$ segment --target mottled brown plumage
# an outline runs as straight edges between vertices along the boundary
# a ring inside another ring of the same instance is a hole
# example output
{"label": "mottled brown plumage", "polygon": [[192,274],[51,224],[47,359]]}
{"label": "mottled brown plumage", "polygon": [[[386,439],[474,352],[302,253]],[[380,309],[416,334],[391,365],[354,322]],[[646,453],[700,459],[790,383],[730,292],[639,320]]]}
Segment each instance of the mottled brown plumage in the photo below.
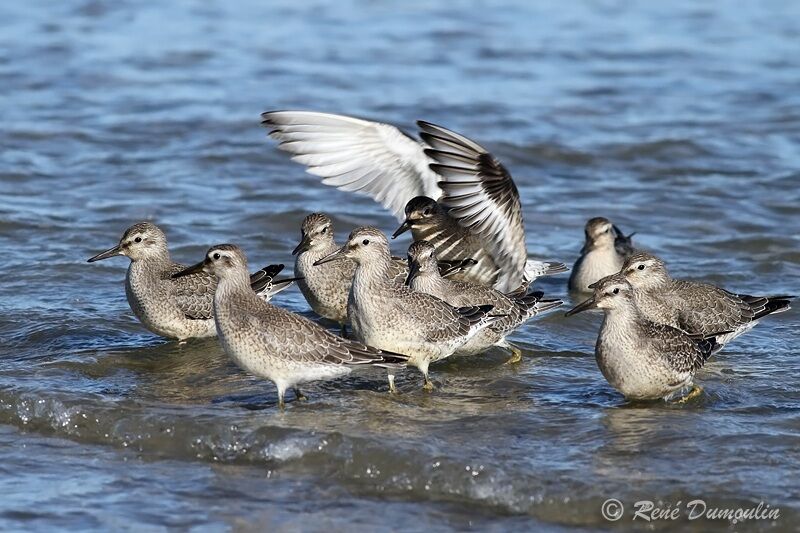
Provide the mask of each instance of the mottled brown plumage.
{"label": "mottled brown plumage", "polygon": [[[297,283],[303,294],[314,312],[323,317],[334,321],[343,326],[349,322],[347,315],[347,304],[356,266],[350,259],[313,266],[316,261],[330,254],[339,248],[334,239],[334,230],[332,220],[327,215],[320,213],[312,213],[305,218],[301,227],[301,241],[293,252],[296,256],[295,265],[295,274],[301,277]],[[404,283],[408,273],[407,263],[402,259],[393,257],[389,265],[388,276],[396,283]],[[464,269],[472,268],[470,260],[465,258],[461,260],[442,261],[439,265],[443,275],[448,276]]]}

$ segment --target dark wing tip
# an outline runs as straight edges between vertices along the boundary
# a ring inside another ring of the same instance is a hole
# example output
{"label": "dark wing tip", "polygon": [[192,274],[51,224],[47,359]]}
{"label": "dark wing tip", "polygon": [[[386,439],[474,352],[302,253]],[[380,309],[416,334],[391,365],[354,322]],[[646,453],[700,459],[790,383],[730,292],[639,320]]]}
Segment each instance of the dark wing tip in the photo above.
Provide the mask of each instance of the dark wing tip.
{"label": "dark wing tip", "polygon": [[463,318],[467,320],[471,325],[479,322],[495,307],[492,305],[480,305],[478,306],[469,306],[456,308],[457,313]]}

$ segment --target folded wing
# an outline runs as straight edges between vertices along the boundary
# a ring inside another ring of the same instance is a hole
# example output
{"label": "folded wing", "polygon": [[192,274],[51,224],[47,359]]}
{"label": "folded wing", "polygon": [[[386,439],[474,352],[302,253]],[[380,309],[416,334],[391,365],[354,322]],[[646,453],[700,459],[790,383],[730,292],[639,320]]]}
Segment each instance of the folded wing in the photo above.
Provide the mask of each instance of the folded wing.
{"label": "folded wing", "polygon": [[408,356],[376,349],[363,344],[336,336],[309,320],[282,309],[274,308],[268,312],[280,315],[279,325],[275,326],[275,316],[268,317],[262,313],[254,313],[248,316],[249,322],[258,332],[267,346],[272,346],[281,352],[282,356],[299,363],[338,365],[372,365],[390,368],[404,365]]}

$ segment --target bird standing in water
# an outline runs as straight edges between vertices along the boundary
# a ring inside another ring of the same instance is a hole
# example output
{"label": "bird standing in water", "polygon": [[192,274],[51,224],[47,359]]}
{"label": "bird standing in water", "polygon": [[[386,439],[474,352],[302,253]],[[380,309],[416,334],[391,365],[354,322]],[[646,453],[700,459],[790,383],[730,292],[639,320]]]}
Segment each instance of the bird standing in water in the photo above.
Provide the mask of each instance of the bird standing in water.
{"label": "bird standing in water", "polygon": [[[192,276],[174,279],[170,276],[184,269],[185,265],[173,262],[168,249],[166,235],[157,225],[147,222],[141,222],[127,228],[117,246],[89,258],[88,263],[119,256],[126,256],[131,260],[126,277],[125,286],[128,302],[135,315],[146,328],[157,335],[181,341],[191,338],[211,337],[217,334],[213,318],[213,296],[217,283],[215,277],[206,273],[199,272]],[[275,276],[283,269],[283,265],[271,265],[251,275],[250,282],[251,291],[266,299],[290,286],[295,279],[276,280]]]}
{"label": "bird standing in water", "polygon": [[[567,312],[568,316],[593,308],[603,309],[605,316],[599,332],[595,350],[597,363],[606,380],[628,399],[643,400],[667,399],[691,386],[695,374],[712,354],[720,348],[715,336],[690,335],[676,328],[648,320],[637,306],[631,285],[619,273],[605,278],[595,284],[592,297]],[[684,401],[700,393],[701,389],[694,388]]]}
{"label": "bird standing in water", "polygon": [[574,292],[591,294],[592,290],[589,286],[602,278],[619,272],[625,260],[635,251],[632,242],[632,234],[625,236],[620,229],[604,217],[596,217],[587,221],[585,228],[585,242],[580,255],[573,267],[569,282],[569,290]]}
{"label": "bird standing in water", "polygon": [[[376,228],[364,227],[353,230],[344,246],[316,262],[321,265],[331,261],[352,260],[357,264],[348,302],[348,312],[355,337],[365,344],[410,356],[408,364],[416,367],[423,373],[426,391],[434,387],[428,377],[429,364],[450,356],[480,331],[502,317],[490,317],[491,305],[456,308],[433,296],[415,291],[404,285],[396,283],[390,277],[391,259],[388,242],[384,234]],[[394,389],[393,376],[390,376],[390,388]]]}
{"label": "bird standing in water", "polygon": [[[456,351],[454,355],[473,355],[484,351],[492,346],[499,346],[509,349],[513,355],[509,362],[516,362],[521,359],[521,351],[506,340],[508,335],[538,314],[557,307],[564,302],[558,299],[544,300],[542,292],[528,292],[526,286],[514,294],[507,295],[489,287],[464,281],[444,279],[439,273],[434,247],[426,241],[417,241],[410,246],[408,251],[409,273],[406,283],[414,290],[435,296],[455,307],[474,305],[493,305],[493,314],[505,316],[481,331]],[[549,274],[566,271],[563,264],[553,264],[552,269],[545,272]]]}
{"label": "bird standing in water", "polygon": [[733,293],[709,284],[675,279],[670,276],[663,261],[651,253],[637,252],[627,259],[622,268],[622,274],[634,289],[633,295],[639,309],[650,320],[678,328],[689,333],[704,334],[726,331],[731,332],[717,340],[721,344],[725,344],[752,328],[764,317],[789,310],[792,296],[753,296]]}
{"label": "bird standing in water", "polygon": [[310,320],[265,302],[250,289],[246,257],[243,251],[235,245],[223,244],[210,248],[202,262],[174,274],[172,278],[179,280],[202,273],[215,276],[219,280],[213,300],[215,325],[222,345],[225,351],[240,367],[254,375],[273,381],[277,387],[279,407],[283,407],[285,391],[292,387],[297,399],[305,399],[297,386],[312,381],[333,379],[349,374],[355,367],[374,366],[392,369],[404,367],[408,356],[381,351],[360,343],[338,337]]}

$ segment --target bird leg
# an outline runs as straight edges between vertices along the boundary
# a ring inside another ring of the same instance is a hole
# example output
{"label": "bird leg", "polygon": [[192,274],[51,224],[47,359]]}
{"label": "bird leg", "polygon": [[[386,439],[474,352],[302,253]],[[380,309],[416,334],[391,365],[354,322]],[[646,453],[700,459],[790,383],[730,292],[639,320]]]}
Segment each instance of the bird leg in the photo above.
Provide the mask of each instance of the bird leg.
{"label": "bird leg", "polygon": [[510,365],[519,363],[522,359],[522,353],[521,349],[514,345],[509,343],[507,347],[511,352],[511,357],[503,364]]}
{"label": "bird leg", "polygon": [[423,390],[428,391],[426,392],[431,392],[435,389],[434,384],[430,380],[427,373],[428,372],[424,373],[424,381]]}
{"label": "bird leg", "polygon": [[394,374],[389,373],[388,376],[389,388],[389,392],[395,394],[397,393],[397,390],[395,386],[395,378]]}
{"label": "bird leg", "polygon": [[281,410],[285,409],[285,404],[284,399],[285,389],[281,388],[278,388],[278,405]]}
{"label": "bird leg", "polygon": [[347,328],[345,323],[342,323],[341,326],[341,335],[343,338],[347,338]]}

